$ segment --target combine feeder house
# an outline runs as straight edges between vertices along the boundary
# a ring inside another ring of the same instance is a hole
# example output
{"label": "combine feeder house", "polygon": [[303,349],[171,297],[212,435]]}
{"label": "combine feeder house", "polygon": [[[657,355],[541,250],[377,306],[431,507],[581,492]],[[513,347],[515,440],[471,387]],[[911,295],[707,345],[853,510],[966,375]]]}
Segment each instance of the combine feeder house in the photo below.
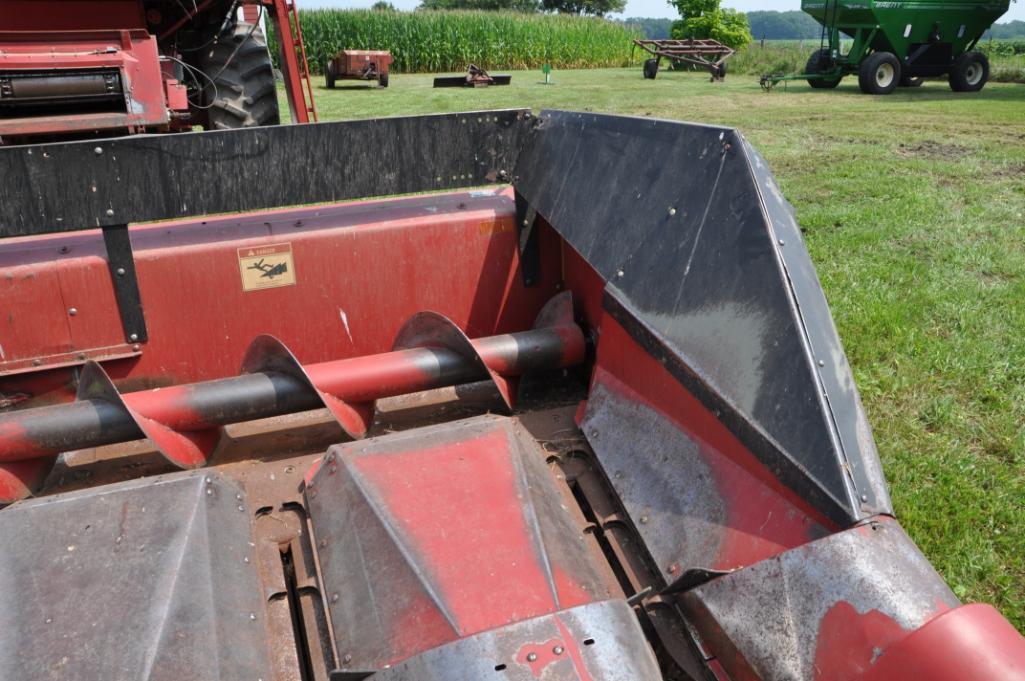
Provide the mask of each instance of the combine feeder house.
{"label": "combine feeder house", "polygon": [[[761,83],[766,90],[786,80],[806,80],[814,89],[834,89],[846,75],[857,75],[861,90],[868,94],[889,94],[899,87],[919,87],[925,78],[947,76],[951,88],[958,92],[974,92],[983,89],[989,77],[989,63],[985,55],[974,49],[984,32],[1009,9],[1009,0],[918,0],[914,2],[871,0],[802,0],[802,8],[822,25],[822,46],[811,55],[803,74],[762,76]],[[846,53],[843,48],[845,38],[853,41]]]}

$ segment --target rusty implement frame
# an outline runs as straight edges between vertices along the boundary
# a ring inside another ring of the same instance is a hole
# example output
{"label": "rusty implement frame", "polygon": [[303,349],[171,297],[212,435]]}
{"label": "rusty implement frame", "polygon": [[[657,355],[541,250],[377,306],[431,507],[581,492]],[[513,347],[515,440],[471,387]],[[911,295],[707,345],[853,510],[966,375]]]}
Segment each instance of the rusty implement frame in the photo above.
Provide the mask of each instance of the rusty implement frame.
{"label": "rusty implement frame", "polygon": [[735,53],[733,49],[718,41],[710,39],[688,39],[684,40],[666,39],[634,39],[633,43],[654,57],[645,61],[643,71],[645,78],[654,79],[662,59],[666,59],[674,63],[683,63],[709,70],[713,82],[722,81],[726,74],[725,62]]}
{"label": "rusty implement frame", "polygon": [[465,75],[453,76],[439,76],[434,79],[433,87],[487,87],[493,85],[510,85],[512,76],[508,74],[490,74],[484,69],[473,64],[469,64]]}

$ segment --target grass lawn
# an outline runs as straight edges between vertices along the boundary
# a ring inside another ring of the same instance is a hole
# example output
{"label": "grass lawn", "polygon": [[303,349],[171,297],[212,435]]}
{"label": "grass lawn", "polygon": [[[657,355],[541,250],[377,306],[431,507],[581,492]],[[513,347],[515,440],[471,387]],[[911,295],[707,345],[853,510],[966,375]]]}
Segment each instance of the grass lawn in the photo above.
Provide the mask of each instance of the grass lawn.
{"label": "grass lawn", "polygon": [[386,91],[359,84],[329,92],[318,78],[318,104],[323,120],[511,107],[554,108],[607,112],[725,124],[739,128],[768,159],[787,198],[793,203],[856,377],[889,480],[898,518],[961,598],[995,603],[1021,630],[1025,630],[1025,85],[992,85],[976,95],[955,94],[941,81],[879,99],[861,95],[850,78],[835,91],[821,93],[801,84],[763,94],[754,78],[733,76],[718,85],[697,74],[662,72],[655,81],[644,80],[638,68],[555,72],[553,85],[544,86],[540,72],[514,72],[511,87],[432,90],[430,75],[394,75]]}

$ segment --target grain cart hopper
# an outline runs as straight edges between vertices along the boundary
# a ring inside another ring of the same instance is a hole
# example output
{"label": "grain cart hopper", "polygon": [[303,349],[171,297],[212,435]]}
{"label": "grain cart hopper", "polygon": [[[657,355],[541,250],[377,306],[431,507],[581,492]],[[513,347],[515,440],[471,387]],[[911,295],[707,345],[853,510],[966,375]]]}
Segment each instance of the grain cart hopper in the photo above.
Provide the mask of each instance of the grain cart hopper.
{"label": "grain cart hopper", "polygon": [[[889,94],[899,86],[914,87],[921,85],[924,78],[947,76],[952,90],[959,92],[974,92],[982,89],[989,78],[989,64],[985,55],[973,49],[986,30],[1009,9],[1009,0],[917,0],[913,2],[897,2],[877,0],[802,0],[802,8],[822,25],[822,44],[809,58],[804,73],[796,75],[768,75],[761,78],[763,88],[770,89],[779,82],[787,80],[806,80],[812,88],[834,89],[846,75],[857,75],[861,90],[868,94]],[[853,40],[846,52],[842,42],[846,37]]]}
{"label": "grain cart hopper", "polygon": [[275,26],[280,52],[281,70],[294,121],[305,122],[316,118],[298,17],[292,0],[102,0],[1,0],[0,5],[0,144],[143,133],[189,131],[195,126],[216,129],[278,124],[279,116],[275,77],[261,23]]}
{"label": "grain cart hopper", "polygon": [[[0,678],[21,681],[139,679],[274,681],[641,680],[960,681],[1025,679],[1025,641],[990,605],[962,605],[895,521],[872,435],[800,232],[764,161],[740,134],[727,128],[592,114],[509,110],[0,147],[0,499]],[[653,156],[675,161],[651,170]]]}

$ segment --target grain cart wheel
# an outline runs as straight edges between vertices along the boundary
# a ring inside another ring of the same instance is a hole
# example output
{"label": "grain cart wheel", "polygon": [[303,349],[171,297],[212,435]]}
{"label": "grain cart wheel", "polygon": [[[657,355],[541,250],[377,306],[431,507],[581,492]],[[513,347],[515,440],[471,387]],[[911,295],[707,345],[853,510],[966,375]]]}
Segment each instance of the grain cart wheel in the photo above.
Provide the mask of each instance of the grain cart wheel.
{"label": "grain cart wheel", "polygon": [[951,89],[957,92],[976,92],[981,90],[989,79],[990,67],[988,59],[982,52],[972,51],[960,55],[954,62],[949,75],[949,81]]}
{"label": "grain cart wheel", "polygon": [[229,34],[221,37],[205,56],[202,69],[216,87],[208,86],[205,91],[209,108],[207,112],[209,129],[228,129],[280,124],[275,78],[265,37],[258,26],[239,21]]}
{"label": "grain cart wheel", "polygon": [[334,60],[328,60],[325,66],[325,80],[327,88],[334,89],[336,82],[336,76]]}
{"label": "grain cart wheel", "polygon": [[876,52],[865,58],[860,67],[859,74],[859,84],[862,91],[867,94],[880,95],[890,94],[899,84],[901,80],[901,64],[897,57],[889,52]]}
{"label": "grain cart wheel", "polygon": [[378,78],[379,86],[383,88],[387,88],[389,81],[389,73],[381,73]]}
{"label": "grain cart wheel", "polygon": [[[830,54],[829,50],[824,48],[813,52],[806,64],[805,73],[809,74],[820,73],[826,70],[831,64]],[[835,89],[839,84],[842,77],[834,79],[808,79],[807,81],[810,86],[815,89]]]}
{"label": "grain cart wheel", "polygon": [[925,77],[916,77],[905,75],[901,78],[900,87],[914,88],[921,87],[925,81]]}
{"label": "grain cart wheel", "polygon": [[645,79],[655,79],[658,71],[658,59],[653,58],[645,61],[643,65],[643,74]]}

